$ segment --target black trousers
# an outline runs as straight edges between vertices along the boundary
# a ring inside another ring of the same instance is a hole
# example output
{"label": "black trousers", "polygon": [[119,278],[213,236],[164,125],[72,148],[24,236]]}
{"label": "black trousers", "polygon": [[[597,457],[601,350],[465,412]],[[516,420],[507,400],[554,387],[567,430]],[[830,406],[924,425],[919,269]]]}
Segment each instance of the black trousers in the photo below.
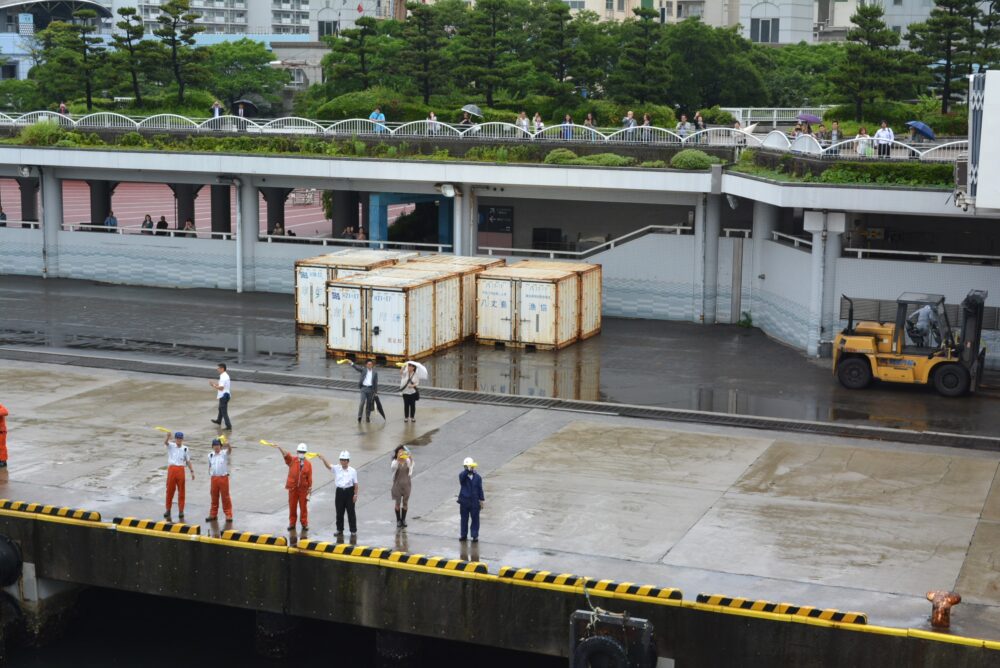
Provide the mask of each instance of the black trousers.
{"label": "black trousers", "polygon": [[404,406],[404,418],[415,418],[416,394],[404,394],[402,395]]}
{"label": "black trousers", "polygon": [[337,487],[335,499],[337,532],[343,532],[344,528],[344,514],[346,510],[351,533],[357,533],[357,528],[355,506],[353,499],[354,490],[353,486],[348,488]]}
{"label": "black trousers", "polygon": [[230,393],[226,393],[221,397],[219,399],[218,414],[216,420],[218,422],[224,422],[227,429],[231,429],[231,422],[228,413],[228,405],[230,398]]}

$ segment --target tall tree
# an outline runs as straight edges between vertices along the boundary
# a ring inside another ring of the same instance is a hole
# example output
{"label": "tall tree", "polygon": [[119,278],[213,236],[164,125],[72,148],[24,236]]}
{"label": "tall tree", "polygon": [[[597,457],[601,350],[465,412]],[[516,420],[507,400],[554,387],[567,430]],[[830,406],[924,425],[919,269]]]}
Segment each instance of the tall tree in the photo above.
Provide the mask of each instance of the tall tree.
{"label": "tall tree", "polygon": [[619,56],[615,67],[608,77],[610,96],[623,102],[642,104],[664,100],[671,72],[667,65],[667,54],[664,49],[664,29],[658,20],[658,12],[650,8],[637,8],[633,10],[635,17],[624,22],[620,29]]}
{"label": "tall tree", "polygon": [[588,97],[595,98],[601,97],[606,93],[608,72],[613,71],[617,58],[618,23],[601,21],[599,15],[590,11],[580,11],[573,18],[572,22],[575,35],[575,57],[570,62],[569,76],[577,90]]}
{"label": "tall tree", "polygon": [[947,113],[956,93],[965,89],[967,85],[965,77],[973,60],[976,41],[970,31],[970,21],[977,21],[979,10],[976,0],[937,0],[936,5],[925,22],[910,25],[907,39],[914,50],[930,59],[935,70],[935,88],[940,91],[942,113]]}
{"label": "tall tree", "polygon": [[84,93],[83,81],[79,75],[82,66],[80,54],[80,34],[75,25],[59,21],[52,21],[46,28],[35,34],[29,47],[35,64],[29,72],[29,78],[37,82],[39,95],[44,99],[55,103],[76,98]]}
{"label": "tall tree", "polygon": [[883,7],[878,4],[860,4],[851,19],[854,27],[847,32],[846,56],[831,75],[831,79],[839,93],[855,106],[855,121],[862,121],[865,106],[881,99],[891,99],[901,91],[912,89],[925,69],[923,64],[912,58],[912,54],[897,48],[900,43],[900,36],[885,24]]}
{"label": "tall tree", "polygon": [[178,87],[178,102],[183,104],[185,89],[191,83],[197,81],[205,74],[201,64],[201,52],[193,48],[195,43],[194,36],[205,30],[204,26],[197,25],[196,20],[201,16],[190,9],[190,0],[168,0],[162,7],[158,21],[161,27],[154,29],[153,34],[159,38],[169,52],[170,67]]}
{"label": "tall tree", "polygon": [[401,63],[403,72],[409,75],[419,91],[425,105],[429,104],[431,95],[437,92],[444,84],[446,63],[442,55],[446,37],[434,6],[410,1],[407,5],[409,15],[404,23],[402,35],[405,44],[403,48]]}
{"label": "tall tree", "polygon": [[524,0],[479,0],[470,11],[465,29],[456,38],[457,61],[454,71],[456,81],[483,96],[487,106],[493,106],[497,90],[501,88],[513,89],[513,93],[523,92],[525,77],[530,68],[521,55],[526,41],[522,27],[526,21],[528,6]]}
{"label": "tall tree", "polygon": [[123,7],[116,10],[121,19],[115,24],[119,31],[113,35],[112,40],[119,58],[123,60],[130,77],[133,96],[137,105],[142,105],[142,91],[140,85],[140,74],[141,68],[140,53],[142,48],[140,45],[145,35],[143,20],[137,9],[133,7]]}
{"label": "tall tree", "polygon": [[235,101],[250,94],[254,94],[272,102],[277,99],[283,85],[289,81],[289,73],[285,70],[275,69],[270,66],[275,57],[262,43],[246,38],[230,42],[222,42],[207,48],[207,63],[211,79],[208,84],[213,93],[227,102],[227,106],[232,106]]}
{"label": "tall tree", "polygon": [[536,35],[532,35],[532,51],[534,68],[539,77],[538,92],[560,99],[567,97],[573,91],[573,83],[568,79],[578,57],[578,24],[574,23],[569,5],[561,0],[548,0],[539,6],[533,7],[533,14],[537,19]]}
{"label": "tall tree", "polygon": [[332,52],[324,57],[323,66],[329,78],[340,93],[366,89],[374,85],[378,46],[378,22],[374,17],[364,16],[356,19],[354,28],[342,30],[339,37],[332,39]]}
{"label": "tall tree", "polygon": [[102,67],[106,53],[103,39],[95,35],[96,29],[97,11],[92,9],[82,9],[75,11],[74,16],[78,21],[74,26],[78,34],[76,45],[80,54],[80,73],[83,77],[86,102],[88,112],[93,111],[93,95],[96,71]]}
{"label": "tall tree", "polygon": [[981,69],[994,69],[1000,65],[1000,0],[990,0],[981,7],[982,15],[980,19],[980,35],[979,48],[975,58]]}

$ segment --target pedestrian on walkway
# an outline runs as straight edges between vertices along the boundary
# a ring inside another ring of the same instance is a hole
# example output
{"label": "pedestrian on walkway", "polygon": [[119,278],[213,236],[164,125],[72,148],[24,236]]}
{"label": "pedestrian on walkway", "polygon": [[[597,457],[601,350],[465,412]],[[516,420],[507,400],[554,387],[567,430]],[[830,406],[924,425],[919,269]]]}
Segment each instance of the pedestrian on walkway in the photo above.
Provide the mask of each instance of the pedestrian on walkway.
{"label": "pedestrian on walkway", "polygon": [[165,217],[161,215],[160,219],[156,222],[156,230],[155,234],[159,236],[166,236],[168,233],[168,222]]}
{"label": "pedestrian on walkway", "polygon": [[395,505],[395,512],[397,520],[397,528],[407,528],[406,519],[408,501],[411,491],[411,481],[414,465],[414,461],[408,448],[404,445],[399,445],[395,449],[390,466],[393,476],[391,495]]}
{"label": "pedestrian on walkway", "polygon": [[7,436],[7,431],[6,418],[9,414],[9,410],[0,402],[0,468],[6,468],[7,464],[8,454],[6,442]]}
{"label": "pedestrian on walkway", "polygon": [[230,473],[229,466],[232,447],[228,441],[223,445],[223,439],[215,438],[212,442],[212,452],[208,455],[210,480],[210,493],[211,503],[209,516],[205,518],[207,522],[217,521],[220,496],[227,525],[233,521],[233,513],[229,487],[229,477]]}
{"label": "pedestrian on walkway", "polygon": [[117,231],[118,223],[117,219],[113,211],[110,211],[103,224],[107,228],[106,231],[113,233]]}
{"label": "pedestrian on walkway", "polygon": [[233,430],[228,412],[228,406],[231,396],[231,384],[230,377],[227,371],[227,366],[224,362],[217,365],[217,370],[219,374],[218,382],[214,381],[209,381],[210,385],[217,390],[218,408],[217,418],[210,421],[219,426],[224,421],[226,430]]}
{"label": "pedestrian on walkway", "polygon": [[893,130],[888,126],[887,121],[882,120],[879,128],[876,132],[874,137],[877,150],[878,157],[890,157],[891,147],[895,140]]}
{"label": "pedestrian on walkway", "polygon": [[185,478],[184,471],[185,465],[190,471],[192,481],[196,478],[188,447],[183,444],[184,434],[178,431],[173,434],[173,441],[171,441],[171,434],[167,433],[164,442],[168,455],[168,468],[166,492],[166,511],[163,517],[170,522],[173,499],[176,490],[178,496],[178,519],[184,521],[185,495]]}
{"label": "pedestrian on walkway", "polygon": [[401,372],[400,387],[404,405],[404,422],[411,421],[415,422],[415,410],[416,402],[419,398],[417,368],[413,363],[408,363],[402,367]]}
{"label": "pedestrian on walkway", "polygon": [[344,532],[344,515],[346,510],[351,536],[356,535],[357,531],[356,513],[355,509],[359,491],[358,475],[355,469],[349,465],[350,459],[350,452],[345,450],[340,453],[339,460],[340,466],[334,467],[320,454],[321,459],[324,464],[335,476],[336,494],[335,498],[337,535],[342,536]]}
{"label": "pedestrian on walkway", "polygon": [[460,541],[465,541],[471,530],[472,542],[478,542],[480,522],[480,511],[483,507],[485,500],[481,476],[475,470],[478,465],[471,457],[466,457],[463,462],[464,470],[459,474],[460,490],[457,501],[460,507]]}
{"label": "pedestrian on walkway", "polygon": [[365,413],[366,422],[370,422],[370,417],[378,385],[378,372],[374,370],[374,361],[369,359],[363,367],[352,361],[351,364],[352,368],[360,374],[359,386],[360,396],[358,409],[357,420],[360,424],[363,410]]}
{"label": "pedestrian on walkway", "polygon": [[308,531],[308,502],[312,486],[312,466],[306,457],[309,448],[304,442],[297,445],[295,457],[285,451],[278,445],[278,449],[288,467],[288,475],[285,487],[288,491],[289,517],[289,524],[287,528],[290,531],[294,530],[297,518],[300,522],[302,531]]}

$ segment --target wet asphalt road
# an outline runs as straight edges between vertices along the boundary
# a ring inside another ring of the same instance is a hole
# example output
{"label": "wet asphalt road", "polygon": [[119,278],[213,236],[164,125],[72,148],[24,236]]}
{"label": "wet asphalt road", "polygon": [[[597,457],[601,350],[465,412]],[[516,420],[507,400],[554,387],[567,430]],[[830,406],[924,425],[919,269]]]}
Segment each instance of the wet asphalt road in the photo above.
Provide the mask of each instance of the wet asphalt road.
{"label": "wet asphalt road", "polygon": [[[840,387],[830,373],[827,360],[811,360],[755,330],[725,325],[705,326],[689,323],[607,318],[601,335],[559,351],[500,350],[469,342],[428,359],[432,385],[482,391],[648,405],[807,420],[836,421],[911,429],[986,435],[1000,434],[1000,376],[988,376],[984,393],[956,400],[939,397],[930,388],[884,385],[853,393]],[[210,370],[218,360],[237,367],[339,378],[355,376],[325,356],[323,335],[296,334],[294,322],[294,298],[290,295],[114,286],[81,281],[4,276],[0,280],[0,347],[48,349],[138,359],[205,361]]]}

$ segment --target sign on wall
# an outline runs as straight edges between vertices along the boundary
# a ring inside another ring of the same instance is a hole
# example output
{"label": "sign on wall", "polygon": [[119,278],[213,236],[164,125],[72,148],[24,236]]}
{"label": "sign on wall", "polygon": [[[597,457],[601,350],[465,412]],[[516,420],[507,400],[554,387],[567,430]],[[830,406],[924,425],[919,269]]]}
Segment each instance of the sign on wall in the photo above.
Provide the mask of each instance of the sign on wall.
{"label": "sign on wall", "polygon": [[478,210],[478,245],[482,247],[511,248],[513,244],[513,227],[514,207],[508,206],[479,205]]}

